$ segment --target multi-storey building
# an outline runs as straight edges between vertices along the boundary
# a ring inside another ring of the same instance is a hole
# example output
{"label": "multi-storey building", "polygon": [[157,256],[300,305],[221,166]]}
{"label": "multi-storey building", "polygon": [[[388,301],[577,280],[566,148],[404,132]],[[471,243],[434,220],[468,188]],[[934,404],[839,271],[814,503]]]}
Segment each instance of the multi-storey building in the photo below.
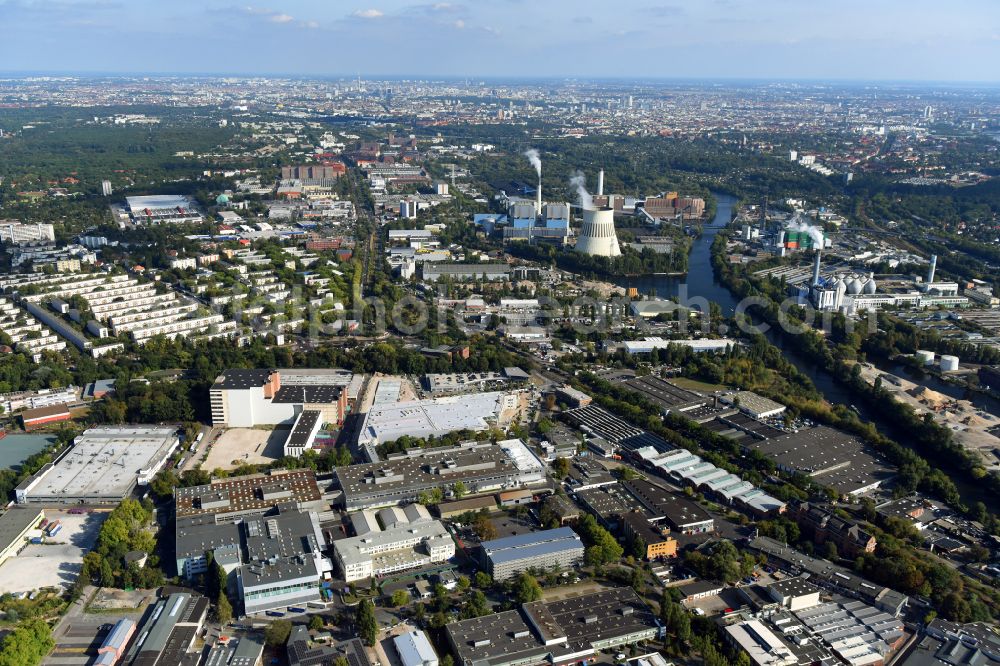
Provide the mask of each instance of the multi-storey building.
{"label": "multi-storey building", "polygon": [[568,568],[583,561],[584,543],[571,527],[562,527],[551,530],[515,535],[482,543],[482,565],[495,581],[504,581],[530,569],[547,570],[553,567]]}

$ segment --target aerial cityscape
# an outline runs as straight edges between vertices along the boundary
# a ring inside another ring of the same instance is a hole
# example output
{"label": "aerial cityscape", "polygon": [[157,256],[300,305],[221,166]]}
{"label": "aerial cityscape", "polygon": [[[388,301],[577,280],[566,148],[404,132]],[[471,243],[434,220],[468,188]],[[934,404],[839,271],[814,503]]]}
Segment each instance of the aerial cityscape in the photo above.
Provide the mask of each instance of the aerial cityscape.
{"label": "aerial cityscape", "polygon": [[792,3],[782,0],[661,3],[526,2],[347,5],[299,0],[269,7],[218,3],[0,2],[0,662],[8,666],[1000,666],[1000,81],[1000,7],[984,1]]}

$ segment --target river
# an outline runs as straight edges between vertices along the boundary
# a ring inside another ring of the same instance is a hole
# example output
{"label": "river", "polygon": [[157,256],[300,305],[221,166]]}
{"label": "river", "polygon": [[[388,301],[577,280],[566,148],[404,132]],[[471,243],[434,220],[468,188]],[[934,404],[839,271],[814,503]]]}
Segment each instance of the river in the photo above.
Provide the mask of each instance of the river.
{"label": "river", "polygon": [[[703,298],[718,304],[724,315],[730,316],[735,312],[738,302],[731,292],[715,278],[711,260],[711,247],[717,233],[730,223],[736,199],[726,194],[714,193],[717,203],[716,213],[711,222],[703,226],[702,234],[693,243],[689,257],[688,270],[686,277],[648,276],[625,278],[618,281],[622,286],[636,287],[641,294],[655,293],[658,297],[677,297],[681,292],[682,286],[686,285],[686,299]],[[835,381],[829,373],[795,352],[786,348],[782,333],[768,329],[766,336],[772,344],[782,349],[787,359],[796,365],[800,371],[807,375],[829,402],[851,406],[854,402],[849,391]],[[862,411],[864,406],[857,405]]]}
{"label": "river", "polygon": [[[686,284],[686,299],[704,298],[719,305],[724,315],[730,316],[735,312],[738,301],[726,287],[716,280],[711,260],[711,247],[717,233],[729,225],[736,199],[726,194],[714,193],[717,203],[716,213],[712,221],[704,226],[701,236],[694,241],[690,253],[687,277],[647,276],[623,278],[617,281],[621,286],[636,287],[641,294],[655,293],[658,297],[677,297]],[[850,390],[839,383],[824,369],[786,346],[783,332],[774,329],[765,332],[768,340],[783,351],[785,357],[807,376],[830,403],[855,407],[865,419],[875,422],[879,429],[891,436],[896,434],[893,424],[884,421],[856,401]],[[927,375],[919,380],[909,375],[903,366],[893,363],[877,363],[881,370],[920,382],[929,388],[955,398],[966,398],[964,388],[947,383],[932,375]],[[1000,401],[981,393],[970,396],[975,405],[1000,417]]]}
{"label": "river", "polygon": [[[658,297],[677,297],[683,285],[687,285],[686,299],[702,297],[719,305],[724,315],[730,316],[735,312],[738,301],[727,288],[716,280],[711,260],[711,246],[717,233],[729,225],[736,199],[729,195],[713,193],[718,203],[716,213],[711,223],[704,225],[702,235],[694,241],[689,257],[689,269],[686,277],[647,276],[618,279],[617,283],[624,287],[636,287],[642,295],[654,290]],[[809,378],[828,402],[852,407],[864,421],[873,423],[882,434],[904,443],[909,435],[900,431],[896,425],[857,400],[849,389],[835,380],[831,374],[807,358],[786,346],[783,332],[773,328],[764,333],[768,340],[783,351],[784,356]],[[944,382],[935,376],[929,375],[919,379],[910,376],[904,367],[894,362],[877,363],[880,369],[921,383],[931,389],[956,398],[966,397],[963,388]],[[966,501],[982,500],[988,503],[996,499],[983,495],[982,489],[950,474]],[[1000,401],[981,393],[969,396],[978,407],[995,415],[1000,415]]]}

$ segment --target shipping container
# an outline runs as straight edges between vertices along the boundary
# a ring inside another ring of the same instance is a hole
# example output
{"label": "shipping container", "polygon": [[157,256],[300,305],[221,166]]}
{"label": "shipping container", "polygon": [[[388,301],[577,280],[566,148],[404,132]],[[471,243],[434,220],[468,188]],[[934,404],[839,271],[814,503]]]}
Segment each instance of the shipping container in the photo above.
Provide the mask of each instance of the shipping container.
{"label": "shipping container", "polygon": [[44,541],[44,537],[33,537],[30,539],[30,543],[35,544],[42,544]]}
{"label": "shipping container", "polygon": [[285,613],[277,611],[266,611],[266,615],[272,617],[284,617]]}
{"label": "shipping container", "polygon": [[306,612],[306,609],[301,607],[288,607],[287,610],[292,613],[302,613]]}
{"label": "shipping container", "polygon": [[61,531],[62,527],[62,525],[56,525],[55,528],[49,530],[48,535],[50,537],[52,537],[56,535]]}

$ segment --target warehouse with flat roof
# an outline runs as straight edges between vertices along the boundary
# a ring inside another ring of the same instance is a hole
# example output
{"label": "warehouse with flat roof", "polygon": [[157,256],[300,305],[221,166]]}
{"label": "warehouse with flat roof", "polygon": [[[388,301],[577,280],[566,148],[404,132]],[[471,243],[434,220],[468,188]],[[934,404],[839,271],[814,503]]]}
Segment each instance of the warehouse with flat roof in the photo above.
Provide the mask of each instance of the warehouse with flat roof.
{"label": "warehouse with flat roof", "polygon": [[103,426],[89,429],[75,439],[68,451],[55,462],[44,467],[35,475],[18,486],[15,492],[17,503],[41,502],[52,503],[116,503],[127,497],[137,485],[146,485],[167,461],[179,442],[175,428],[156,426]]}
{"label": "warehouse with flat roof", "polygon": [[14,507],[0,515],[0,565],[7,559],[16,555],[25,546],[29,532],[38,525],[45,516],[43,511],[39,509],[23,507]]}
{"label": "warehouse with flat roof", "polygon": [[497,424],[502,412],[515,406],[517,398],[512,394],[501,392],[486,392],[457,395],[416,401],[392,402],[375,405],[366,413],[363,426],[359,434],[359,444],[391,442],[405,435],[417,438],[427,438],[464,430],[475,432],[486,430]]}
{"label": "warehouse with flat roof", "polygon": [[825,426],[816,426],[765,440],[751,442],[744,448],[755,449],[774,461],[781,470],[806,475],[817,483],[835,489],[841,496],[860,495],[875,489],[895,475],[895,470],[860,439],[850,434]]}

